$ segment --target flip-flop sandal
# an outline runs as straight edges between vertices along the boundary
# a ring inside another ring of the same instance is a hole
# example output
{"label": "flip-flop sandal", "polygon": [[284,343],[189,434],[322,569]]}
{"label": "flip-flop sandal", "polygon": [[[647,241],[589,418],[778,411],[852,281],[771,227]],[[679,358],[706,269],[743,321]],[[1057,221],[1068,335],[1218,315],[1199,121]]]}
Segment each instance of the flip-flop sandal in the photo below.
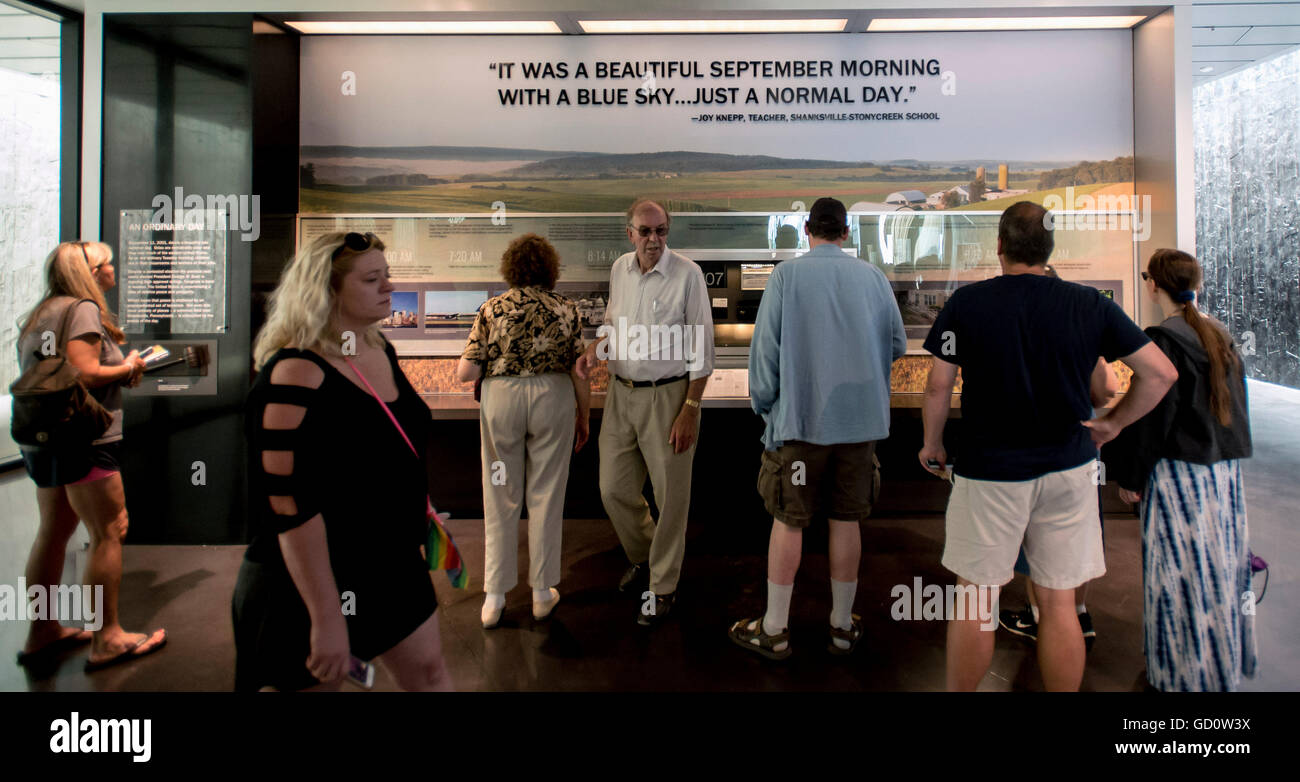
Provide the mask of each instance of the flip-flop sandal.
{"label": "flip-flop sandal", "polygon": [[[728,632],[729,639],[743,648],[773,660],[784,660],[792,654],[788,629],[775,635],[767,635],[763,629],[763,617],[753,619],[743,619],[733,624]],[[784,643],[784,648],[777,650],[776,647]]]}
{"label": "flip-flop sandal", "polygon": [[83,630],[77,633],[70,634],[49,643],[39,649],[29,652],[20,651],[17,655],[17,664],[26,667],[36,666],[49,661],[62,653],[78,647],[90,642],[93,636],[90,631]]}
{"label": "flip-flop sandal", "polygon": [[87,659],[84,672],[89,673],[97,671],[125,662],[141,658],[150,654],[165,646],[167,639],[165,632],[158,642],[144,651],[136,651],[150,642],[159,631],[154,631],[135,645],[113,657],[96,662]]}
{"label": "flip-flop sandal", "polygon": [[[842,629],[830,626],[830,638],[827,648],[831,654],[845,656],[853,652],[861,638],[863,633],[860,616],[856,614],[851,614],[851,626],[847,629]],[[849,648],[842,648],[834,643],[835,638],[849,643]]]}

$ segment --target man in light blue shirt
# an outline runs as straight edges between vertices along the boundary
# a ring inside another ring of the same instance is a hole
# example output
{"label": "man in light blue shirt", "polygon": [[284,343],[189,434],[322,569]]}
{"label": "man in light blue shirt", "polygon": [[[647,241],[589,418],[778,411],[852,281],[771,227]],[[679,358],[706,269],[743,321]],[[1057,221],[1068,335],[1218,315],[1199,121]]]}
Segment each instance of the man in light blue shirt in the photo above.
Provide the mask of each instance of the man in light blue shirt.
{"label": "man in light blue shirt", "polygon": [[777,265],[764,291],[753,335],[749,363],[751,406],[766,422],[763,454],[758,484],[766,508],[774,517],[768,557],[768,603],[766,616],[734,622],[728,634],[738,645],[774,660],[790,656],[788,617],[794,579],[801,557],[802,531],[815,518],[828,518],[832,590],[829,651],[838,655],[852,652],[862,633],[860,618],[852,613],[861,549],[859,523],[870,514],[875,471],[875,441],[888,437],[891,364],[906,351],[906,331],[890,285],[879,269],[844,253],[840,246],[849,237],[844,204],[829,197],[814,202],[804,229],[810,239],[810,253]]}

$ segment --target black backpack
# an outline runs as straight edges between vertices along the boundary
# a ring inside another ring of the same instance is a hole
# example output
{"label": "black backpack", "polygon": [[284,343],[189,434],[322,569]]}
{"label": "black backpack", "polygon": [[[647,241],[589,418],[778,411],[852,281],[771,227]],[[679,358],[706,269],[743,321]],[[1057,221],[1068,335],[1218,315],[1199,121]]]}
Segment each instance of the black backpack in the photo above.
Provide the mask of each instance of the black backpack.
{"label": "black backpack", "polygon": [[9,388],[14,402],[10,435],[19,445],[34,448],[62,448],[86,446],[107,431],[114,417],[88,390],[80,380],[79,371],[66,358],[68,325],[74,310],[81,302],[94,300],[81,298],[68,306],[61,320],[55,354],[43,357],[20,376]]}

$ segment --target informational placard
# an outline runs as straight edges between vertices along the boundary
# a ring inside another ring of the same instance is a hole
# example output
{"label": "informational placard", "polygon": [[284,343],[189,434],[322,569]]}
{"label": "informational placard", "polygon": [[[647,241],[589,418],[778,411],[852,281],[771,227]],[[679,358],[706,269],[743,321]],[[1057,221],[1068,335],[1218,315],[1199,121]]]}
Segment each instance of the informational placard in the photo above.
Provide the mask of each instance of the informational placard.
{"label": "informational placard", "polygon": [[499,268],[503,254],[512,240],[526,233],[535,233],[551,241],[562,260],[560,279],[569,282],[607,282],[611,262],[633,249],[625,233],[623,215],[496,216],[474,215],[362,216],[325,216],[303,215],[299,222],[299,243],[301,247],[325,234],[350,231],[375,233],[385,243],[385,253],[394,283],[500,281]]}
{"label": "informational placard", "polygon": [[715,368],[713,372],[709,377],[703,396],[708,399],[721,398],[745,398],[749,397],[748,376],[748,369],[741,369]]}
{"label": "informational placard", "polygon": [[[634,250],[625,230],[626,218],[621,214],[587,215],[523,215],[493,216],[463,215],[363,216],[301,216],[299,222],[299,245],[304,245],[327,233],[374,232],[383,242],[394,283],[500,281],[499,268],[502,256],[511,240],[531,232],[548,239],[560,255],[562,282],[608,282],[610,265],[620,256]],[[709,213],[679,216],[673,220],[667,244],[673,249],[746,250],[771,248],[786,215]]]}
{"label": "informational placard", "polygon": [[227,269],[227,230],[224,213],[208,210],[190,210],[170,223],[156,222],[153,210],[121,210],[120,215],[120,242],[117,254],[119,317],[123,330],[129,334],[200,334],[223,333],[227,328],[226,281]]}
{"label": "informational placard", "polygon": [[764,290],[771,275],[775,268],[775,264],[750,263],[741,265],[741,290],[745,291],[754,290]]}

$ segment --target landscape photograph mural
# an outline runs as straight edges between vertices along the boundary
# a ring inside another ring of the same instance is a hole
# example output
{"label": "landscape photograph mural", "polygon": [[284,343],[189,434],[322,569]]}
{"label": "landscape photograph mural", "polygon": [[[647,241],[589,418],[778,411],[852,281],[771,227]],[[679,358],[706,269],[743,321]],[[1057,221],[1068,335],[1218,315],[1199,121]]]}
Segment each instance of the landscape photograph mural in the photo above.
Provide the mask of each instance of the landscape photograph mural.
{"label": "landscape photograph mural", "polygon": [[[663,199],[674,212],[797,212],[821,195],[835,196],[857,211],[999,210],[1015,200],[1043,201],[1053,195],[1075,199],[1074,207],[1127,208],[1133,188],[1130,50],[1125,33],[1093,30],[1085,34],[1030,33],[834,36],[594,36],[577,39],[479,37],[472,41],[423,37],[326,36],[306,39],[302,49],[300,211],[331,214],[464,213],[619,213],[637,195]],[[405,71],[411,61],[426,65],[418,80]],[[1002,78],[1010,67],[1021,73],[1016,81]]]}

